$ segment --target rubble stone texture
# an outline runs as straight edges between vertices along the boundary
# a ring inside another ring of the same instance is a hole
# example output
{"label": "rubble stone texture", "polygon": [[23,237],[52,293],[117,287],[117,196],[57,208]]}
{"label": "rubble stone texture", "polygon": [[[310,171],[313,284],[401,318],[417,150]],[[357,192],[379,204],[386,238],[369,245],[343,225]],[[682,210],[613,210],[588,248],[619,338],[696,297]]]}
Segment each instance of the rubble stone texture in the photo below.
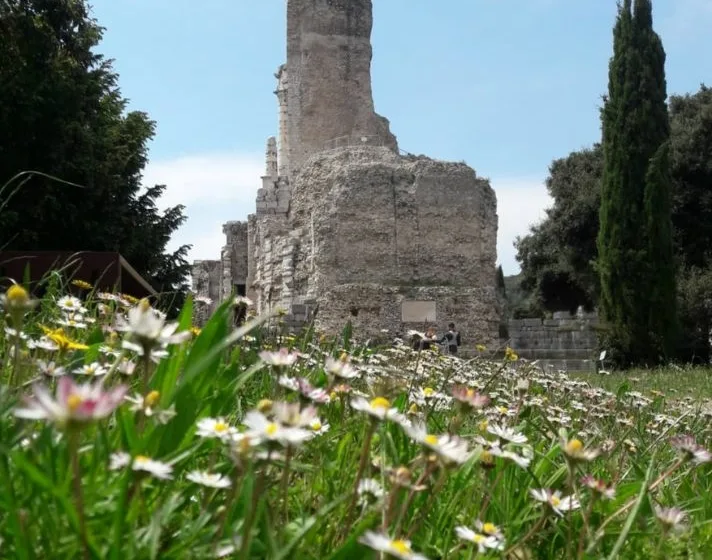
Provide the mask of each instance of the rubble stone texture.
{"label": "rubble stone texture", "polygon": [[[466,346],[497,343],[499,315],[495,284],[497,218],[495,194],[488,182],[464,164],[400,155],[388,121],[375,113],[370,79],[372,11],[371,0],[288,0],[287,61],[276,73],[280,133],[267,141],[265,175],[257,195],[255,212],[245,221],[225,224],[226,245],[219,262],[220,299],[241,288],[255,302],[258,314],[280,306],[290,313],[284,320],[293,327],[315,315],[316,327],[327,332],[339,332],[350,320],[358,338],[400,334],[434,325],[442,333],[453,320],[461,331]],[[196,292],[212,284],[205,282],[205,261],[197,261],[193,275]]]}

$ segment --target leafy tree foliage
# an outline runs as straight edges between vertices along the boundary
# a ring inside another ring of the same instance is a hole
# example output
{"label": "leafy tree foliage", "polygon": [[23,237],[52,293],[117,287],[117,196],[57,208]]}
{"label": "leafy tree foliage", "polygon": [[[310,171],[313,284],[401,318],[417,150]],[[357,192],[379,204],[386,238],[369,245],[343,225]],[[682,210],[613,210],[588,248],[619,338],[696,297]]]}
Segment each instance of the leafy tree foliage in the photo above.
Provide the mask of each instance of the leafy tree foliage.
{"label": "leafy tree foliage", "polygon": [[590,310],[597,299],[597,276],[591,265],[596,256],[596,237],[598,230],[598,209],[600,205],[600,182],[602,173],[603,157],[600,144],[591,148],[572,153],[567,157],[555,160],[550,166],[546,186],[554,202],[553,206],[546,211],[546,219],[532,229],[530,234],[516,241],[517,257],[522,269],[522,287],[527,291],[535,293],[541,308],[552,311],[564,310],[575,311],[579,304]]}
{"label": "leafy tree foliage", "polygon": [[[155,133],[155,124],[144,112],[126,112],[127,101],[121,96],[112,63],[94,51],[102,38],[102,29],[90,15],[86,0],[0,0],[0,118],[0,185],[21,171],[36,170],[78,185],[71,186],[35,176],[10,198],[6,188],[0,222],[0,248],[26,250],[74,250],[119,251],[159,292],[184,293],[189,265],[186,259],[187,245],[167,254],[165,249],[171,235],[185,220],[182,205],[160,212],[156,204],[165,186],[141,189],[142,172],[147,162],[147,144]],[[174,310],[182,298],[170,297]]]}

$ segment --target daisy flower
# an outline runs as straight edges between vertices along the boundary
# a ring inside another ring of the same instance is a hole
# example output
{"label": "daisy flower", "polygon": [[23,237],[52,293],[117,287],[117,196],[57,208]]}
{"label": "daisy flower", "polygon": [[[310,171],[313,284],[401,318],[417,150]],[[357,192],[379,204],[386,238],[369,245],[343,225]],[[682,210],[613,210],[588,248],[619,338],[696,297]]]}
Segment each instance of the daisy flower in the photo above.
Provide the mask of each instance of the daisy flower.
{"label": "daisy flower", "polygon": [[654,508],[655,514],[657,519],[663,527],[665,532],[671,531],[675,533],[683,532],[687,526],[686,524],[687,514],[683,511],[677,508],[672,507],[668,508],[655,505]]}
{"label": "daisy flower", "polygon": [[497,445],[495,445],[490,447],[488,451],[491,456],[503,458],[511,461],[521,468],[526,469],[531,463],[531,457],[525,455],[521,455],[511,451],[502,449]]}
{"label": "daisy flower", "polygon": [[104,367],[101,363],[97,362],[93,362],[89,364],[85,364],[80,367],[73,370],[73,373],[82,375],[97,376],[105,375],[107,373],[108,369]]}
{"label": "daisy flower", "polygon": [[412,439],[427,449],[434,452],[446,463],[462,464],[466,462],[472,455],[468,448],[467,442],[457,437],[446,434],[438,436],[427,433],[425,426],[421,425],[410,426],[404,425],[403,429]]}
{"label": "daisy flower", "polygon": [[129,309],[126,320],[120,318],[117,328],[118,331],[127,333],[127,339],[123,342],[122,347],[140,352],[144,354],[157,346],[162,347],[169,344],[179,344],[189,339],[191,335],[190,330],[177,333],[178,323],[166,324],[164,315],[159,311],[151,307],[150,303],[144,299],[135,306]]}
{"label": "daisy flower", "polygon": [[34,420],[49,420],[61,426],[72,424],[82,424],[108,417],[122,402],[127,391],[127,386],[118,386],[106,391],[101,383],[76,385],[70,377],[60,377],[57,383],[56,398],[52,397],[45,386],[37,385],[34,390],[34,397],[25,397],[23,406],[15,408],[14,413],[17,417]]}
{"label": "daisy flower", "polygon": [[48,362],[43,360],[37,360],[36,364],[38,371],[44,375],[51,377],[57,377],[65,375],[66,371],[64,367],[60,366],[53,361]]}
{"label": "daisy flower", "polygon": [[259,356],[266,364],[278,367],[288,367],[295,364],[299,357],[297,353],[290,352],[287,348],[281,348],[278,352],[265,351],[259,352]]}
{"label": "daisy flower", "polygon": [[389,401],[383,397],[377,397],[369,401],[362,397],[359,396],[352,399],[350,402],[351,407],[358,411],[363,412],[378,420],[392,419],[398,421],[403,418],[396,408],[392,408]]}
{"label": "daisy flower", "polygon": [[135,471],[146,472],[157,478],[166,480],[172,478],[172,472],[173,468],[170,464],[154,460],[146,456],[139,455],[133,458],[127,453],[123,452],[113,453],[110,457],[110,470],[117,470],[130,466]]}
{"label": "daisy flower", "polygon": [[531,489],[530,492],[531,496],[536,500],[546,504],[550,507],[555,514],[563,517],[564,513],[563,512],[574,510],[579,508],[580,504],[574,496],[570,496],[562,497],[560,491],[553,491],[549,489]]}
{"label": "daisy flower", "polygon": [[528,440],[526,436],[506,426],[488,425],[487,430],[490,434],[494,435],[501,440],[507,441],[516,444],[522,444],[527,442]]}
{"label": "daisy flower", "polygon": [[76,313],[83,313],[87,311],[83,306],[81,300],[74,296],[68,295],[70,296],[63,296],[57,300],[57,305],[62,311]]}
{"label": "daisy flower", "polygon": [[615,496],[615,489],[613,486],[609,486],[605,481],[595,478],[589,475],[586,475],[581,480],[581,484],[587,487],[593,491],[595,495],[607,499],[613,499]]}
{"label": "daisy flower", "polygon": [[243,422],[249,429],[248,434],[254,434],[260,439],[281,444],[285,446],[297,446],[303,443],[307,440],[313,437],[313,432],[299,427],[285,426],[277,422],[270,421],[265,415],[258,411],[252,410],[247,413]]}
{"label": "daisy flower", "polygon": [[705,448],[697,444],[695,440],[690,436],[679,436],[671,439],[670,444],[688,460],[697,464],[707,463],[712,461],[712,454]]}
{"label": "daisy flower", "polygon": [[277,421],[287,426],[300,427],[309,426],[317,417],[317,411],[315,407],[309,406],[302,409],[300,403],[275,402],[271,404],[270,409]]}
{"label": "daisy flower", "polygon": [[562,441],[562,450],[569,461],[573,463],[586,462],[590,462],[600,455],[600,451],[596,449],[585,448],[583,442],[580,440],[575,438],[568,441]]}
{"label": "daisy flower", "polygon": [[380,500],[385,494],[384,490],[379,482],[376,479],[368,478],[366,479],[361,479],[358,484],[357,491],[362,504],[371,503]]}
{"label": "daisy flower", "polygon": [[485,535],[494,537],[500,540],[504,540],[504,535],[500,528],[496,525],[490,522],[483,522],[478,519],[475,523],[475,528],[481,533],[485,534]]}
{"label": "daisy flower", "polygon": [[377,533],[372,531],[366,531],[363,536],[359,538],[359,542],[376,551],[385,553],[400,560],[428,560],[425,556],[412,551],[410,540],[393,539],[381,533]]}
{"label": "daisy flower", "polygon": [[477,392],[473,389],[462,386],[457,386],[452,391],[453,398],[459,402],[464,404],[470,408],[479,409],[486,407],[490,402],[490,398]]}
{"label": "daisy flower", "polygon": [[346,379],[352,379],[358,377],[359,373],[348,361],[348,359],[335,359],[331,357],[327,357],[325,363],[325,370],[329,373],[339,378]]}
{"label": "daisy flower", "polygon": [[204,418],[198,421],[196,435],[205,438],[217,438],[224,441],[230,439],[237,433],[237,429],[229,425],[224,418]]}
{"label": "daisy flower", "polygon": [[461,526],[455,527],[455,531],[458,537],[463,540],[476,544],[479,553],[486,553],[488,549],[495,550],[503,550],[505,544],[500,540],[493,536],[480,534],[467,527]]}
{"label": "daisy flower", "polygon": [[206,471],[192,471],[185,476],[190,481],[203,486],[221,489],[227,488],[231,486],[231,482],[229,478],[219,474],[210,473]]}

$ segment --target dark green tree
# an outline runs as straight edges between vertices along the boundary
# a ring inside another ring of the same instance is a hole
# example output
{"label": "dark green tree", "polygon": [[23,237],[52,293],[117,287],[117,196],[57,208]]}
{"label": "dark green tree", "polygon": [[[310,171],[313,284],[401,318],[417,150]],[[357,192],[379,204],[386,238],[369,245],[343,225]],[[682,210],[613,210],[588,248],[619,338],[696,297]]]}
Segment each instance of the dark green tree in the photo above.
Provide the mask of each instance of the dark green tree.
{"label": "dark green tree", "polygon": [[517,257],[522,269],[522,287],[529,292],[533,292],[540,306],[545,310],[554,311],[564,310],[575,311],[580,304],[591,310],[597,299],[597,289],[598,279],[592,267],[592,263],[596,256],[596,237],[598,230],[598,210],[600,203],[600,184],[603,160],[601,146],[596,144],[593,148],[571,153],[567,157],[555,160],[549,167],[549,175],[546,180],[546,187],[554,203],[546,212],[546,220],[532,228],[530,235],[516,239]]}
{"label": "dark green tree", "polygon": [[[155,125],[144,112],[126,112],[127,102],[121,95],[111,62],[96,52],[103,30],[91,16],[86,0],[0,0],[0,185],[21,171],[38,171],[81,186],[73,187],[35,176],[10,198],[4,192],[0,220],[0,248],[34,250],[73,250],[118,251],[160,292],[185,293],[189,266],[186,260],[187,245],[167,254],[166,247],[172,233],[184,222],[183,207],[179,206],[160,212],[155,203],[165,188],[159,186],[143,190],[141,186],[142,173],[147,161],[147,144],[154,135]],[[174,309],[182,299],[166,294]]]}
{"label": "dark green tree", "polygon": [[600,308],[608,329],[604,342],[614,359],[622,365],[657,363],[671,356],[675,340],[675,284],[670,231],[670,179],[666,152],[670,131],[666,102],[665,55],[661,40],[652,28],[652,6],[650,0],[635,0],[633,8],[630,0],[623,0],[614,30],[614,53],[609,66],[609,91],[602,111],[604,164],[601,197],[597,268],[600,275],[601,289]]}

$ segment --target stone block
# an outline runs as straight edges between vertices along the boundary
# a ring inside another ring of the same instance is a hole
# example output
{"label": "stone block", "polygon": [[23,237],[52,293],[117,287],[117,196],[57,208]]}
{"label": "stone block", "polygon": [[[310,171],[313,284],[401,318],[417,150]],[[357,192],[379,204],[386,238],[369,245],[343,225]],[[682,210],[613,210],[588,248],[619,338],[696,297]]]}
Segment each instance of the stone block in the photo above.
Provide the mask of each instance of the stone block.
{"label": "stone block", "polygon": [[523,320],[523,322],[524,326],[529,327],[540,327],[542,324],[542,320],[538,318],[528,318]]}
{"label": "stone block", "polygon": [[435,322],[437,319],[436,308],[436,301],[409,301],[407,300],[402,302],[401,307],[401,321],[405,323],[424,323]]}

